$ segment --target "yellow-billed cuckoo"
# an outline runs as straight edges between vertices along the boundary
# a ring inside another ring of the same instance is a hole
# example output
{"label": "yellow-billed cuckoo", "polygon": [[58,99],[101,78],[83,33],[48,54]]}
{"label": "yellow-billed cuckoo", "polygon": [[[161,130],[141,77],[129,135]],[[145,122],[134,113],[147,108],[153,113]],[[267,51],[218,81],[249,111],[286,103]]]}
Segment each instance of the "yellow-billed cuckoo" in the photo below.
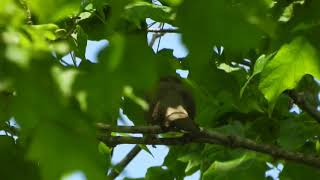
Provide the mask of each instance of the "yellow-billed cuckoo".
{"label": "yellow-billed cuckoo", "polygon": [[185,131],[190,132],[196,132],[200,130],[193,120],[195,116],[195,103],[193,98],[191,94],[178,77],[171,76],[161,78],[153,96],[150,100],[150,107],[147,118],[150,124],[155,125],[159,125],[165,129],[174,128]]}

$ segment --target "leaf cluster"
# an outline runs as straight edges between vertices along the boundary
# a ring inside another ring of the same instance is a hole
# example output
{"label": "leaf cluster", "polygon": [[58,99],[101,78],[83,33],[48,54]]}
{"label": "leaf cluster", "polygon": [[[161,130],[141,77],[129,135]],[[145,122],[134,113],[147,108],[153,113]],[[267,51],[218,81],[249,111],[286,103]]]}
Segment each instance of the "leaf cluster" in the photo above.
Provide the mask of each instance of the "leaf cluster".
{"label": "leaf cluster", "polygon": [[[148,107],[145,93],[152,91],[158,79],[163,76],[176,75],[176,69],[184,69],[189,71],[189,78],[183,81],[192,89],[196,101],[197,111],[195,120],[200,126],[228,134],[252,139],[260,143],[271,144],[286,149],[315,155],[319,154],[320,120],[309,113],[317,114],[320,72],[319,36],[320,18],[318,11],[320,0],[291,0],[287,1],[267,0],[207,0],[200,2],[185,0],[161,0],[154,2],[143,0],[45,0],[20,1],[12,0],[2,0],[0,4],[0,162],[0,179],[58,179],[67,174],[76,171],[82,171],[88,179],[105,179],[107,169],[114,168],[110,161],[112,147],[108,147],[97,140],[95,124],[100,121],[116,126],[120,107],[135,125],[145,124],[144,115]],[[319,177],[319,170],[249,151],[207,144],[191,144],[184,147],[171,147],[162,166],[149,168],[146,179],[181,179],[200,170],[201,179],[262,179],[267,168],[266,162],[284,164],[284,169],[280,176],[284,179],[296,179]],[[148,42],[147,35],[154,35],[159,38],[169,31],[151,32],[149,21],[162,24],[170,24],[177,28],[170,31],[181,34],[182,40],[188,51],[188,55],[182,59],[174,58],[172,49],[165,49],[155,52]],[[88,59],[86,55],[88,40],[106,40],[108,45],[100,50],[96,59]],[[296,92],[301,99],[296,100],[290,96],[290,91]],[[71,57],[69,61],[65,61],[67,54]]]}

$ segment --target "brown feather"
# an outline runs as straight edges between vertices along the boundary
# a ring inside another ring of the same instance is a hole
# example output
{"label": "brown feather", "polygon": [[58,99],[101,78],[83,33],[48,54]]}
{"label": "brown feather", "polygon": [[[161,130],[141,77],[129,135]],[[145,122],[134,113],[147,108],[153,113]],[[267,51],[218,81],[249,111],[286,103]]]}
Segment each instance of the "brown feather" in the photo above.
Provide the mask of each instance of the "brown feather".
{"label": "brown feather", "polygon": [[150,109],[147,115],[148,123],[154,125],[159,125],[164,128],[175,128],[187,131],[198,131],[199,129],[193,120],[195,116],[195,103],[191,93],[184,85],[180,79],[172,76],[170,76],[161,78],[156,89],[154,94],[149,103],[150,105]]}

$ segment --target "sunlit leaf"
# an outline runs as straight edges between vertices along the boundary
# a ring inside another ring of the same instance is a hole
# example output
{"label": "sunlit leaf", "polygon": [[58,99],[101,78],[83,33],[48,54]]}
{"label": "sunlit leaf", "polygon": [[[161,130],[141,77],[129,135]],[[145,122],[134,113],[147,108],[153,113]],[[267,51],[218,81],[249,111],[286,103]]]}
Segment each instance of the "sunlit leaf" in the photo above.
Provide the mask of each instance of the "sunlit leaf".
{"label": "sunlit leaf", "polygon": [[265,67],[262,72],[261,76],[261,80],[259,88],[263,93],[266,98],[270,103],[270,108],[271,110],[276,102],[278,96],[284,91],[288,89],[292,89],[296,87],[301,79],[304,75],[308,74],[312,75],[320,80],[320,63],[318,53],[316,49],[303,37],[297,37],[292,41],[288,44],[283,45],[279,51],[275,56]]}
{"label": "sunlit leaf", "polygon": [[19,9],[19,4],[17,4],[17,2],[13,0],[2,0],[1,4],[0,5],[0,28],[3,26],[7,25],[10,26],[10,25],[14,26],[18,26],[22,24],[23,22],[24,17],[24,13],[22,9],[20,7]]}
{"label": "sunlit leaf", "polygon": [[53,76],[54,77],[56,82],[59,86],[60,90],[62,91],[64,95],[69,96],[72,94],[72,86],[75,80],[76,76],[79,72],[74,69],[68,69],[64,70],[61,68],[56,66],[52,68],[52,72]]}
{"label": "sunlit leaf", "polygon": [[249,83],[252,79],[254,77],[258,74],[259,74],[263,71],[263,67],[264,68],[266,63],[273,57],[274,53],[271,54],[267,56],[263,55],[262,55],[257,59],[255,63],[253,72],[251,76],[250,76],[246,82],[242,87],[240,93],[240,97],[242,97],[244,91],[248,85]]}
{"label": "sunlit leaf", "polygon": [[207,171],[203,174],[203,178],[204,180],[209,179],[259,179],[264,177],[265,166],[266,167],[265,163],[260,161],[256,159],[254,155],[250,154],[246,154],[241,157],[236,159],[224,162],[221,162],[217,161],[213,163]]}
{"label": "sunlit leaf", "polygon": [[[46,1],[36,0],[31,0],[33,1],[28,1],[28,3],[33,13],[39,18],[40,22],[44,22],[44,23],[52,21],[56,21],[67,17],[76,15],[76,13],[78,13],[80,6],[80,1],[74,0],[50,0]],[[48,10],[48,7],[50,7],[50,10]]]}

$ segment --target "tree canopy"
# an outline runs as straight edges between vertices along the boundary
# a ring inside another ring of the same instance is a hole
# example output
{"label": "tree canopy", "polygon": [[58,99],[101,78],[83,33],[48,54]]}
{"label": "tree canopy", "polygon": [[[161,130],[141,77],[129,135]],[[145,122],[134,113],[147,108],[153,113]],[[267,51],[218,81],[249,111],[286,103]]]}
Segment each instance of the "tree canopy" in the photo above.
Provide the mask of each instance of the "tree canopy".
{"label": "tree canopy", "polygon": [[[89,180],[111,179],[117,176],[140,150],[149,151],[146,144],[167,144],[170,150],[162,166],[149,168],[144,179],[181,179],[200,170],[201,179],[263,179],[268,168],[267,162],[276,165],[280,162],[284,166],[280,179],[311,179],[320,176],[320,135],[319,91],[320,67],[320,1],[316,0],[207,0],[201,1],[179,0],[22,0],[1,0],[0,8],[0,179],[60,179],[63,175],[75,171],[82,171]],[[143,94],[153,89],[159,77],[176,75],[176,69],[188,70],[189,74],[184,83],[189,86],[196,101],[196,113],[195,122],[202,128],[202,134],[194,136],[180,132],[165,133],[158,126],[147,126],[144,115],[149,106]],[[161,37],[168,33],[180,34],[189,54],[183,58],[174,57],[172,49],[153,50],[152,46],[162,42]],[[111,163],[112,149],[119,144],[138,144],[118,165]],[[107,40],[108,45],[99,51],[97,59],[86,59],[87,40]],[[136,126],[117,126],[117,122],[120,108]],[[162,134],[157,138],[132,137],[131,133],[152,134]],[[71,63],[64,60],[65,55],[71,55]]]}

